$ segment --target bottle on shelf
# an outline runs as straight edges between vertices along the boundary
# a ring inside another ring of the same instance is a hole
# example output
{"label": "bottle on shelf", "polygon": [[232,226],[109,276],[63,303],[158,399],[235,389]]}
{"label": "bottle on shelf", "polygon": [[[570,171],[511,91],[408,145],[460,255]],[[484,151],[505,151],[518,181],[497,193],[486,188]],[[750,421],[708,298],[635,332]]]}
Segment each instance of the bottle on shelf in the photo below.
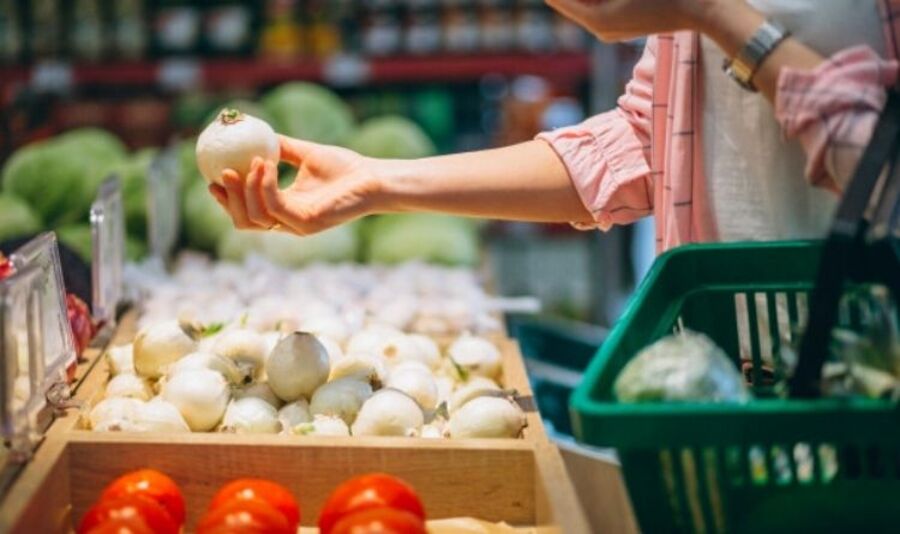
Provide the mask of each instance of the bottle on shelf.
{"label": "bottle on shelf", "polygon": [[270,59],[281,60],[296,60],[303,52],[303,31],[297,19],[297,0],[267,0],[265,7],[265,18],[260,37],[259,49],[262,55]]}
{"label": "bottle on shelf", "polygon": [[199,50],[202,18],[200,9],[195,3],[173,0],[159,0],[156,4],[153,16],[153,23],[154,47],[157,55],[166,56],[196,54]]}
{"label": "bottle on shelf", "polygon": [[24,53],[24,37],[21,24],[22,24],[17,0],[0,0],[0,64],[13,64],[21,61]]}
{"label": "bottle on shelf", "polygon": [[480,34],[479,23],[474,11],[468,8],[448,8],[444,13],[443,36],[445,50],[452,53],[473,53],[479,48]]}
{"label": "bottle on shelf", "polygon": [[404,47],[407,52],[413,55],[426,55],[433,54],[439,51],[441,47],[441,28],[437,14],[430,10],[428,11],[416,11],[409,14],[409,18],[404,37]]}
{"label": "bottle on shelf", "polygon": [[62,42],[61,6],[54,0],[34,0],[29,3],[31,27],[28,33],[30,37],[29,47],[35,59],[58,58],[62,47]]}
{"label": "bottle on shelf", "polygon": [[244,55],[252,52],[255,11],[251,3],[235,1],[231,1],[208,7],[203,15],[204,42],[208,53],[215,56],[227,56]]}
{"label": "bottle on shelf", "polygon": [[325,0],[308,0],[306,9],[308,20],[307,28],[309,48],[312,55],[319,58],[329,57],[342,50],[342,38],[339,25],[342,11],[342,7],[338,3]]}
{"label": "bottle on shelf", "polygon": [[147,18],[146,5],[144,0],[116,0],[111,3],[112,47],[112,54],[118,59],[134,61],[145,57],[149,47],[149,34],[146,22]]}
{"label": "bottle on shelf", "polygon": [[107,39],[105,39],[101,9],[99,0],[77,0],[72,4],[68,28],[70,50],[75,58],[82,61],[95,62],[101,59],[105,52]]}

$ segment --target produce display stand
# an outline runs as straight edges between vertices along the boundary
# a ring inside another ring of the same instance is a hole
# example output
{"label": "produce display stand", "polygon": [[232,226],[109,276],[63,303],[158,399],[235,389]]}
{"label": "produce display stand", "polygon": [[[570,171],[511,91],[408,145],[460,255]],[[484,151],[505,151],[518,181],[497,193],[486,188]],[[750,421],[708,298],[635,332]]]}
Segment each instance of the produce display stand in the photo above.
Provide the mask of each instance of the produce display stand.
{"label": "produce display stand", "polygon": [[[108,348],[132,342],[136,334],[140,302],[118,315],[122,308],[123,217],[118,182],[113,176],[105,182],[92,209],[94,248],[94,309],[103,327],[90,346],[82,353],[64,404],[54,405],[56,416],[41,438],[29,461],[20,464],[18,476],[0,504],[0,532],[69,532],[107,482],[126,471],[146,467],[155,468],[173,477],[184,491],[188,506],[188,527],[193,528],[216,489],[229,480],[244,476],[267,478],[285,484],[299,498],[304,512],[303,527],[313,527],[324,499],[341,482],[354,475],[379,471],[399,476],[412,484],[422,497],[430,518],[470,517],[495,522],[505,521],[523,532],[585,533],[590,531],[558,449],[551,443],[536,405],[518,344],[499,332],[488,336],[502,354],[502,387],[513,392],[528,422],[520,439],[449,439],[358,437],[330,437],[212,433],[179,434],[100,432],[89,431],[83,422],[92,407],[103,398],[110,375],[106,354]],[[160,265],[168,264],[176,233],[168,202],[178,182],[171,149],[159,154],[148,179],[151,246],[151,254]],[[455,339],[449,336],[434,339],[444,348]]]}
{"label": "produce display stand", "polygon": [[[82,408],[71,409],[53,423],[41,448],[0,507],[0,532],[59,532],[83,514],[105,482],[130,469],[153,467],[173,476],[185,491],[189,513],[188,526],[196,522],[217,487],[238,476],[264,477],[287,485],[299,498],[305,514],[304,525],[312,525],[327,493],[351,475],[380,470],[405,479],[419,490],[431,518],[468,516],[491,521],[505,521],[527,532],[590,532],[557,448],[549,441],[536,408],[528,408],[532,394],[515,341],[496,337],[504,356],[504,384],[519,391],[520,404],[525,405],[528,423],[523,439],[471,440],[362,437],[333,438],[329,437],[203,433],[181,434],[97,433],[82,429],[81,414],[100,398],[109,375],[102,351],[95,350],[83,378],[75,387],[74,403]],[[131,311],[121,318],[110,346],[130,341],[134,334],[137,313]]]}

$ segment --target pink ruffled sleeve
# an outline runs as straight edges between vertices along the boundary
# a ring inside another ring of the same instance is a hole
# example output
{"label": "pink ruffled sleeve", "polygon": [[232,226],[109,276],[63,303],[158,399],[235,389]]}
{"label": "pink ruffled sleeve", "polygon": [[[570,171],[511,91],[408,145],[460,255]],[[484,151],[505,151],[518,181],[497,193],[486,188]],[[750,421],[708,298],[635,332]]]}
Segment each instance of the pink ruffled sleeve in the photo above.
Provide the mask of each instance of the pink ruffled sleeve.
{"label": "pink ruffled sleeve", "polygon": [[870,47],[860,46],[847,49],[834,55],[811,72],[786,68],[780,73],[775,103],[776,115],[788,138],[798,139],[806,151],[807,161],[806,175],[812,184],[838,192],[846,185],[853,173],[864,149],[870,139],[879,115],[886,102],[886,88],[896,84],[898,76],[898,63],[880,58]]}
{"label": "pink ruffled sleeve", "polygon": [[634,70],[633,77],[615,109],[591,118],[577,125],[539,134],[537,138],[547,142],[561,159],[583,203],[592,215],[595,222],[591,225],[575,224],[580,229],[599,228],[606,231],[616,224],[627,224],[652,213],[652,186],[650,182],[650,149],[653,77],[655,72],[657,39],[653,37],[648,40],[643,54]]}

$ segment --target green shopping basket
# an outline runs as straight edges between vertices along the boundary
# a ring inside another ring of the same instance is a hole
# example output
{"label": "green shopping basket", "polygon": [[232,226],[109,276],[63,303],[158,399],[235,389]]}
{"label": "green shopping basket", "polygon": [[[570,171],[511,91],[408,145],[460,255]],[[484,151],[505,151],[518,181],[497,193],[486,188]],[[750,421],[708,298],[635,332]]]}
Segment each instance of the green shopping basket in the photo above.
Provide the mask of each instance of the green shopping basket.
{"label": "green shopping basket", "polygon": [[[875,136],[842,203],[829,239],[824,242],[797,242],[688,245],[660,256],[587,370],[584,379],[573,394],[570,407],[576,438],[590,445],[617,448],[634,511],[644,532],[768,532],[900,532],[900,407],[889,400],[817,398],[813,383],[797,383],[797,375],[820,376],[823,353],[810,357],[808,347],[824,347],[834,325],[857,324],[866,311],[837,303],[846,281],[886,283],[896,304],[900,285],[900,172],[892,172],[875,187],[883,162],[898,153],[900,101],[893,95],[888,107],[895,115],[879,122],[878,133],[888,127],[888,136]],[[681,326],[707,334],[743,369],[755,396],[745,403],[616,403],[612,387],[623,367],[642,349]],[[789,400],[774,397],[765,375],[778,359],[780,346],[790,341],[797,327],[808,323]],[[861,196],[882,195],[881,204],[860,202]],[[866,163],[883,155],[876,168]],[[868,172],[872,180],[859,179]]]}

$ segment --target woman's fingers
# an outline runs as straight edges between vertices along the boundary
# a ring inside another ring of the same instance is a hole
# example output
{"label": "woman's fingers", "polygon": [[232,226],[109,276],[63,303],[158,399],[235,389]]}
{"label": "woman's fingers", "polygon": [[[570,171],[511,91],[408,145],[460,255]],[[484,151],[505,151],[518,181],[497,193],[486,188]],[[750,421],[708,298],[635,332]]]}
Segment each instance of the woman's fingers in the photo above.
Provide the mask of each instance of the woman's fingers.
{"label": "woman's fingers", "polygon": [[274,179],[277,185],[277,170],[274,163],[269,161],[265,161],[255,157],[250,171],[244,184],[244,196],[246,203],[248,217],[251,223],[264,228],[270,228],[277,222],[268,212],[263,201],[262,190],[264,180],[269,179]]}
{"label": "woman's fingers", "polygon": [[208,186],[208,190],[212,196],[216,199],[223,208],[227,208],[227,194],[224,188],[217,184],[211,184]]}
{"label": "woman's fingers", "polygon": [[281,135],[279,135],[280,151],[280,159],[296,167],[300,167],[303,162],[317,145],[313,143]]}
{"label": "woman's fingers", "polygon": [[226,208],[230,215],[236,228],[241,229],[259,229],[259,227],[250,221],[247,211],[246,202],[244,196],[244,187],[243,182],[239,176],[234,171],[226,171],[222,177],[222,182],[227,195],[227,203]]}

